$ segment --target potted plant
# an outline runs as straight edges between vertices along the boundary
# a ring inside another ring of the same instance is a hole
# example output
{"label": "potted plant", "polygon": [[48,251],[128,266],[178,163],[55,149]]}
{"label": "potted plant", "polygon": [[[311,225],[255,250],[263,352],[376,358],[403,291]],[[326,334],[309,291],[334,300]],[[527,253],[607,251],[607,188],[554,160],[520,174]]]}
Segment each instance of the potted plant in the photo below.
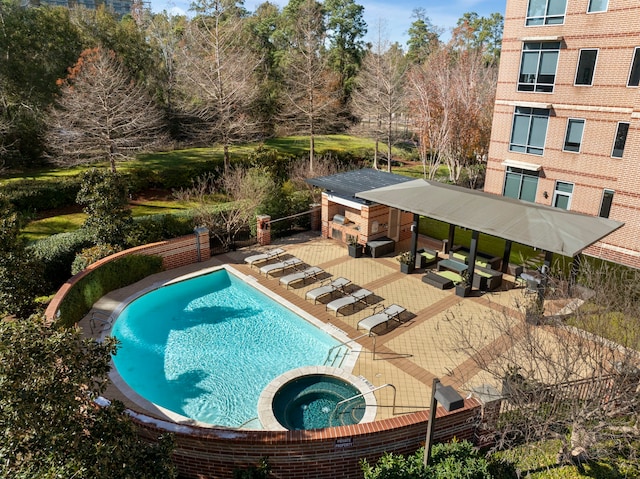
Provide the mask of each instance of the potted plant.
{"label": "potted plant", "polygon": [[468,296],[471,290],[471,284],[470,284],[468,271],[464,271],[461,273],[462,281],[455,285],[455,292],[457,296],[464,297]]}
{"label": "potted plant", "polygon": [[415,257],[411,252],[407,251],[398,256],[397,258],[400,264],[400,271],[405,274],[409,274],[413,272],[415,268]]}
{"label": "potted plant", "polygon": [[354,258],[358,258],[362,256],[362,246],[358,242],[358,237],[354,235],[347,235],[347,241],[349,256]]}

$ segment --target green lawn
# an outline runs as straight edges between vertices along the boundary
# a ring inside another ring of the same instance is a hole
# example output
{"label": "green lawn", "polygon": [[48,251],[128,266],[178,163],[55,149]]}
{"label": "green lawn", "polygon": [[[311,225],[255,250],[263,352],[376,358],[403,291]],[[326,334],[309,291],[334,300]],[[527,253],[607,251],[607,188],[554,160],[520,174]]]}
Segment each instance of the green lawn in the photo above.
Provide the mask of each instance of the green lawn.
{"label": "green lawn", "polygon": [[[23,237],[30,242],[39,240],[55,234],[73,231],[79,228],[83,224],[87,216],[83,213],[72,213],[49,217],[29,222],[22,231]],[[187,211],[196,205],[173,201],[150,200],[142,202],[137,202],[131,206],[132,213],[133,217],[147,216],[161,214],[170,214],[183,211]]]}

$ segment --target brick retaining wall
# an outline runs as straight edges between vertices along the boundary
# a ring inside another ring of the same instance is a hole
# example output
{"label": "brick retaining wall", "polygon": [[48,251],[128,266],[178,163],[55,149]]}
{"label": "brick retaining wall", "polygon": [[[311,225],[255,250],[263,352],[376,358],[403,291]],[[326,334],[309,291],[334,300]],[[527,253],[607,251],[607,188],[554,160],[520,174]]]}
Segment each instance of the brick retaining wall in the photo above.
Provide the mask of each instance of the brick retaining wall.
{"label": "brick retaining wall", "polygon": [[[263,458],[267,458],[274,478],[285,479],[314,479],[363,478],[359,462],[365,457],[372,464],[385,452],[409,454],[424,445],[429,415],[427,410],[376,422],[310,431],[255,431],[212,428],[184,427],[158,421],[150,422],[141,417],[135,419],[143,435],[151,439],[169,430],[174,431],[176,442],[174,461],[182,477],[198,479],[224,479],[233,477],[233,471],[258,465]],[[434,435],[435,441],[447,441],[455,437],[474,441],[477,426],[480,420],[481,404],[476,398],[465,399],[465,408],[449,413],[438,407]]]}
{"label": "brick retaining wall", "polygon": [[92,271],[106,263],[121,257],[134,254],[162,256],[164,269],[172,269],[210,259],[209,232],[206,228],[197,228],[193,234],[173,239],[140,246],[113,254],[94,263],[68,280],[58,291],[46,309],[45,316],[48,321],[53,321],[63,299],[71,288],[81,279]]}

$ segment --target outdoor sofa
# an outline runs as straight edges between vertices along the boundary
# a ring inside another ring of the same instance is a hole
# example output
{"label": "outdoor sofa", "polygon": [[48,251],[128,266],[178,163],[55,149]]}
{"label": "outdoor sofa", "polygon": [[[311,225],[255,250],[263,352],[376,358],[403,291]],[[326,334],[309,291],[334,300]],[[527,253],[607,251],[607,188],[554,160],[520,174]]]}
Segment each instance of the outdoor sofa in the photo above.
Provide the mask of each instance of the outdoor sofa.
{"label": "outdoor sofa", "polygon": [[[498,256],[492,256],[486,253],[478,252],[476,254],[476,266],[488,268],[496,270],[500,268],[502,258]],[[449,255],[450,259],[452,259],[463,262],[468,264],[468,258],[470,251],[466,248],[460,247],[460,248],[450,251]]]}
{"label": "outdoor sofa", "polygon": [[472,286],[481,291],[492,291],[499,288],[502,283],[503,273],[492,269],[477,266],[474,270],[473,282]]}
{"label": "outdoor sofa", "polygon": [[419,262],[416,266],[420,268],[424,268],[432,266],[437,264],[439,258],[438,253],[434,250],[427,248],[422,248],[417,251],[417,255]]}

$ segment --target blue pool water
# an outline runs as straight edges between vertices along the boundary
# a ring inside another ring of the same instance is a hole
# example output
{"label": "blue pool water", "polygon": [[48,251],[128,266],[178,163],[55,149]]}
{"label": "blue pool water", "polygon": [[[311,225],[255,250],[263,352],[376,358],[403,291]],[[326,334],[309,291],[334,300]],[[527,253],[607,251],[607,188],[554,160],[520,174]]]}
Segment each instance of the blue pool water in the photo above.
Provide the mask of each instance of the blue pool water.
{"label": "blue pool water", "polygon": [[218,271],[159,288],[131,302],[118,317],[111,332],[122,344],[113,360],[119,374],[132,389],[147,400],[186,417],[216,425],[237,427],[257,416],[257,403],[260,393],[269,382],[284,372],[298,367],[323,364],[330,348],[338,344],[336,340],[289,310],[223,269]]}

